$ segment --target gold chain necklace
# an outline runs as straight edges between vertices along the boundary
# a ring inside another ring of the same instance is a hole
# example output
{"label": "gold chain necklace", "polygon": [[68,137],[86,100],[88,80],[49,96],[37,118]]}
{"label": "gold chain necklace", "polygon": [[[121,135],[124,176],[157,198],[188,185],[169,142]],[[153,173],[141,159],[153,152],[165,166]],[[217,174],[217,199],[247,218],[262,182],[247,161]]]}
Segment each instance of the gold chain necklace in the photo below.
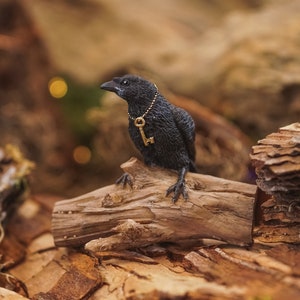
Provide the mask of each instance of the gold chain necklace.
{"label": "gold chain necklace", "polygon": [[129,112],[128,113],[129,118],[134,121],[134,124],[139,130],[145,146],[147,146],[150,144],[154,144],[154,137],[147,138],[143,129],[144,125],[145,127],[146,122],[144,118],[149,112],[152,108],[157,98],[158,94],[158,90],[156,85],[154,84],[156,88],[156,92],[152,101],[150,105],[146,111],[145,112],[145,113],[140,116],[135,118],[131,116]]}

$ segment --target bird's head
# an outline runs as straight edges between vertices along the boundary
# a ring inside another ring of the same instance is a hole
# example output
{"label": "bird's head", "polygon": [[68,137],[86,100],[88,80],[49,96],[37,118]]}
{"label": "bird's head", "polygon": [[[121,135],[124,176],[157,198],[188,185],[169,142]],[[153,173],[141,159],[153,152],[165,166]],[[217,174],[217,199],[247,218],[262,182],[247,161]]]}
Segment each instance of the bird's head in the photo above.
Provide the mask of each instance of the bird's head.
{"label": "bird's head", "polygon": [[157,87],[152,83],[146,80],[141,77],[134,75],[127,74],[121,77],[117,77],[113,78],[113,80],[103,83],[100,87],[105,90],[115,92],[118,96],[122,98],[128,102],[128,104],[138,104],[136,103],[144,104],[148,104],[148,102],[152,103],[151,102],[154,96],[157,91]]}

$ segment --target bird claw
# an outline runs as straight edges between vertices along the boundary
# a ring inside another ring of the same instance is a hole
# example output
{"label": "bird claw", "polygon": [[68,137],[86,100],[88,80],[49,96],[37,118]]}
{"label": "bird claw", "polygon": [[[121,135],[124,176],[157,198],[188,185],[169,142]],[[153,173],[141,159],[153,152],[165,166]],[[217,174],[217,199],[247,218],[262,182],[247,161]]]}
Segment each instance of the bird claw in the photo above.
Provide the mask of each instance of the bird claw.
{"label": "bird claw", "polygon": [[179,198],[181,194],[186,201],[188,198],[188,193],[185,186],[185,182],[178,181],[178,182],[168,188],[166,192],[166,196],[167,196],[173,192],[174,192],[174,194],[172,198],[172,202],[175,203]]}
{"label": "bird claw", "polygon": [[132,178],[129,173],[124,173],[121,177],[117,179],[115,183],[118,184],[116,185],[122,184],[122,186],[124,189],[127,184],[132,188],[133,188],[133,183]]}
{"label": "bird claw", "polygon": [[299,201],[293,201],[288,207],[288,213],[294,213],[294,214],[298,212],[296,211],[300,211],[300,208]]}

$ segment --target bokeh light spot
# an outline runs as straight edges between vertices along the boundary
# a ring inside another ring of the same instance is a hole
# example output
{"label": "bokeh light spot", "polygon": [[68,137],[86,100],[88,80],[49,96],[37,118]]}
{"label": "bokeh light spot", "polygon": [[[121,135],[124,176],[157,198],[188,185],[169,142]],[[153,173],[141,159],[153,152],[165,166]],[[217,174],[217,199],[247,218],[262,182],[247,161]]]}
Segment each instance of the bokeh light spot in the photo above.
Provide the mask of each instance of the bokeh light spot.
{"label": "bokeh light spot", "polygon": [[54,77],[49,81],[48,86],[48,88],[50,93],[52,97],[57,98],[61,98],[65,96],[68,90],[68,87],[66,82],[63,78],[59,77]]}
{"label": "bokeh light spot", "polygon": [[79,146],[77,146],[73,151],[73,157],[76,163],[81,164],[87,164],[91,159],[91,152],[89,148],[85,146],[81,145]]}

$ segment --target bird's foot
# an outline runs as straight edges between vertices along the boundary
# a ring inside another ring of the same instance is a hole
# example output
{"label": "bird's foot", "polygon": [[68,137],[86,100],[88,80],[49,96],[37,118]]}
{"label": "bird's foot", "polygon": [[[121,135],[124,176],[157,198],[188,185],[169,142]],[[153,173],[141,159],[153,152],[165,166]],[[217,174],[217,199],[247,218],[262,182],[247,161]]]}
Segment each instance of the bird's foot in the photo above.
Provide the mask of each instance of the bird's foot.
{"label": "bird's foot", "polygon": [[181,194],[186,201],[188,198],[188,193],[185,185],[185,181],[183,180],[178,180],[175,184],[169,187],[166,192],[166,196],[167,196],[173,192],[174,194],[172,198],[172,202],[175,203],[179,198]]}
{"label": "bird's foot", "polygon": [[121,177],[117,179],[115,183],[118,185],[121,184],[123,188],[128,184],[132,189],[133,187],[133,183],[132,178],[129,173],[124,173]]}
{"label": "bird's foot", "polygon": [[296,215],[298,211],[299,213],[300,211],[300,201],[295,201],[291,202],[291,203],[288,208],[288,213],[291,213]]}

